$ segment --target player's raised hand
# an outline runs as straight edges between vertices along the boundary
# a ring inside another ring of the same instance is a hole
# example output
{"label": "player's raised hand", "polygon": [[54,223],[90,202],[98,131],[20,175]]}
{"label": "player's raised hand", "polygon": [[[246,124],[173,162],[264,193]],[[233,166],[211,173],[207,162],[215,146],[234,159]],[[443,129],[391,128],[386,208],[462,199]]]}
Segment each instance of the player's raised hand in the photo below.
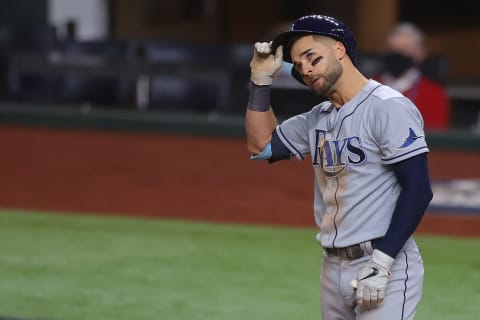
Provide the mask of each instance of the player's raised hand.
{"label": "player's raised hand", "polygon": [[387,284],[390,277],[390,269],[395,260],[386,254],[379,250],[375,249],[370,260],[359,273],[356,281],[352,281],[352,285],[356,290],[356,297],[357,303],[366,307],[372,307],[382,302],[383,301]]}
{"label": "player's raised hand", "polygon": [[272,53],[272,42],[257,42],[254,46],[254,54],[252,59],[250,63],[251,73],[251,81],[258,85],[272,85],[274,74],[281,68],[283,61],[283,50],[281,45],[276,50],[275,54]]}

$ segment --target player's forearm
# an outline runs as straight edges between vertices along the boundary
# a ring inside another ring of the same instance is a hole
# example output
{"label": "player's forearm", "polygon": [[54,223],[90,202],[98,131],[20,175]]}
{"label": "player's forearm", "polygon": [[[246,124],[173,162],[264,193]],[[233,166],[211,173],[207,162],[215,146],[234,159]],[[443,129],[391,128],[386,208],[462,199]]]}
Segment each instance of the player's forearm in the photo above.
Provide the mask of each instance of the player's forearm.
{"label": "player's forearm", "polygon": [[249,88],[250,92],[246,117],[246,125],[247,147],[252,154],[260,154],[271,140],[272,132],[275,129],[277,122],[273,112],[270,107],[271,88],[275,74],[282,67],[283,55],[282,46],[278,47],[275,52],[272,52],[272,42],[256,42],[254,48],[254,54],[250,63],[251,73],[251,79]]}
{"label": "player's forearm", "polygon": [[272,132],[276,126],[277,122],[273,112],[270,106],[271,89],[271,85],[257,85],[251,80],[249,90],[249,99],[247,107],[246,124],[247,148],[253,154],[257,154],[263,151],[265,147],[270,141]]}
{"label": "player's forearm", "polygon": [[272,133],[276,126],[277,122],[274,113],[270,108],[268,111],[262,112],[254,111],[247,109],[246,118],[246,127],[247,147],[249,151],[254,154],[260,153],[271,140]]}
{"label": "player's forearm", "polygon": [[376,243],[376,248],[384,252],[392,257],[396,257],[406,241],[413,233],[424,215],[425,211],[433,196],[429,179],[427,159],[426,154],[421,154],[394,165],[394,170],[398,180],[402,188],[394,211],[389,229],[384,237]]}

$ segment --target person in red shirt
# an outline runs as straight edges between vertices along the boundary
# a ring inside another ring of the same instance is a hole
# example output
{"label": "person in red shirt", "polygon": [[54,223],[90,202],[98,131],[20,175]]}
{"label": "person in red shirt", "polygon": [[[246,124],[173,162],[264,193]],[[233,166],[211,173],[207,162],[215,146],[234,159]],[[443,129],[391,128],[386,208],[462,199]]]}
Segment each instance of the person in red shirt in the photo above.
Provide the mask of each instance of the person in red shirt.
{"label": "person in red shirt", "polygon": [[385,69],[382,74],[376,77],[376,80],[397,89],[414,102],[423,116],[425,130],[440,130],[447,129],[450,124],[450,101],[443,86],[439,83],[422,74],[420,66],[426,57],[426,50],[424,44],[424,35],[422,31],[414,25],[410,23],[399,23],[389,34],[387,38],[387,53],[385,56]]}

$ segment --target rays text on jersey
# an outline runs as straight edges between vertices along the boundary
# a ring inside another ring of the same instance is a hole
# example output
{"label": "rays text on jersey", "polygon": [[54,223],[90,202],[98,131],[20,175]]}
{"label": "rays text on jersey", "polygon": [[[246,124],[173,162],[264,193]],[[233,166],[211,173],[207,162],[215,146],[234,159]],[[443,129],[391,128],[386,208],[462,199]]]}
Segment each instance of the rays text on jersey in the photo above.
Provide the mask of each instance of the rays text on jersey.
{"label": "rays text on jersey", "polygon": [[326,176],[333,176],[337,175],[345,169],[348,163],[353,164],[359,164],[366,160],[366,154],[361,148],[361,139],[357,136],[348,137],[337,140],[326,140],[326,130],[322,130],[316,129],[316,142],[317,147],[313,159],[313,166],[320,166]]}

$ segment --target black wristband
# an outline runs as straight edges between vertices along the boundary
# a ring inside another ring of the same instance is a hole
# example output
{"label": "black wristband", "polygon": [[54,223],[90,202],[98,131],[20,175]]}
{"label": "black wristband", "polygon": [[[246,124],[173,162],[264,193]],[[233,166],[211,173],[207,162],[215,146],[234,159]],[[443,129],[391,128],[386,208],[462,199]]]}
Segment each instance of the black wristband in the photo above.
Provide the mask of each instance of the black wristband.
{"label": "black wristband", "polygon": [[250,80],[249,92],[250,91],[249,99],[247,109],[253,111],[264,112],[269,111],[270,107],[271,85],[257,85]]}

